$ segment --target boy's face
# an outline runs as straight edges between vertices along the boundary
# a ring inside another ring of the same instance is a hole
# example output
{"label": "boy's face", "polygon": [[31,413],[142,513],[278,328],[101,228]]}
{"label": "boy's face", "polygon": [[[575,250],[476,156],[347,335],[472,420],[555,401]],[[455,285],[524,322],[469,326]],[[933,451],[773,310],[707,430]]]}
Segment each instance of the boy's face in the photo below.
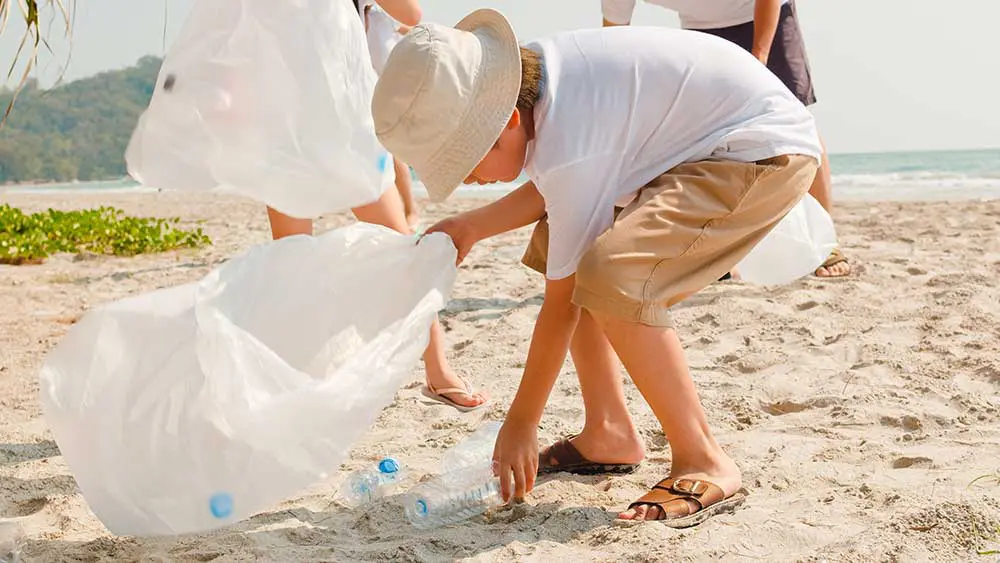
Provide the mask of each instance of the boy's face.
{"label": "boy's face", "polygon": [[525,163],[528,139],[528,134],[520,117],[519,111],[515,109],[507,125],[490,151],[481,161],[465,180],[465,184],[477,183],[481,185],[499,182],[512,182],[520,175]]}

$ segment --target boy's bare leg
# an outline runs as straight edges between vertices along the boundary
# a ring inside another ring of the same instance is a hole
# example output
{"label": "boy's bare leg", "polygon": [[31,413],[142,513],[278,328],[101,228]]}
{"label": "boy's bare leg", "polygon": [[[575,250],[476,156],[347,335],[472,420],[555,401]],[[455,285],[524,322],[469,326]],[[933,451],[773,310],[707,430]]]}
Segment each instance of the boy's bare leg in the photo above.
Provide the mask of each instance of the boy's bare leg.
{"label": "boy's bare leg", "polygon": [[[699,479],[711,482],[720,487],[728,498],[741,488],[740,471],[733,460],[718,445],[711,433],[693,381],[690,376],[681,344],[674,330],[628,322],[607,316],[594,315],[633,380],[652,409],[670,443],[672,452],[671,477]],[[619,517],[625,519],[660,519],[660,508],[641,506],[622,513]]]}
{"label": "boy's bare leg", "polygon": [[622,464],[639,463],[645,454],[642,441],[636,430],[626,405],[622,378],[614,351],[600,327],[586,310],[582,310],[570,346],[570,350],[579,381],[585,409],[585,424],[582,432],[570,441],[584,458],[599,463]]}
{"label": "boy's bare leg", "polygon": [[[465,388],[465,382],[452,371],[445,355],[444,333],[436,317],[431,328],[429,345],[424,354],[425,367],[429,384],[436,389],[455,388]],[[411,234],[412,230],[406,222],[401,198],[396,190],[388,189],[378,201],[353,210],[356,217],[363,222],[383,225],[405,234]],[[477,392],[470,393],[450,393],[444,395],[461,406],[471,407],[482,404],[487,399]],[[399,283],[405,283],[404,279]]]}
{"label": "boy's bare leg", "polygon": [[412,179],[409,168],[404,162],[394,157],[395,179],[395,184],[401,198],[403,204],[405,219],[411,229],[415,229],[419,221],[419,217],[412,193]]}

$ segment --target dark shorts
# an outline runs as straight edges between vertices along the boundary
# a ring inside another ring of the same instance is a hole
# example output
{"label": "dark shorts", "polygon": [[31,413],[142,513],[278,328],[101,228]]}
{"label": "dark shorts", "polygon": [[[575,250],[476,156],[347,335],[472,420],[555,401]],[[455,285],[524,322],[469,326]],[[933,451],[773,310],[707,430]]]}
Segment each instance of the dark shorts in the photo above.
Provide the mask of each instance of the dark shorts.
{"label": "dark shorts", "polygon": [[[816,102],[805,46],[797,19],[794,1],[782,5],[775,37],[768,58],[768,67],[793,93],[802,103],[808,106]],[[752,48],[755,24],[751,21],[746,23],[725,28],[696,30],[717,36],[735,43],[750,52]]]}

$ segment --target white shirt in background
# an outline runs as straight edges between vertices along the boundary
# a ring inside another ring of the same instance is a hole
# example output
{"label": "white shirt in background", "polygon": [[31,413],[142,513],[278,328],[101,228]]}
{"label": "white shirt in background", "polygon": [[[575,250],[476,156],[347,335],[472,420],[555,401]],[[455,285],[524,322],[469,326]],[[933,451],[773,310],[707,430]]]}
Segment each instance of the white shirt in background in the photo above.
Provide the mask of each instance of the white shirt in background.
{"label": "white shirt in background", "polygon": [[535,139],[530,143],[526,171],[544,197],[550,230],[547,278],[561,279],[575,273],[579,260],[600,234],[611,226],[615,204],[626,205],[641,187],[681,163],[711,159],[752,162],[786,154],[803,154],[819,159],[821,150],[813,117],[776,76],[743,49],[723,39],[693,31],[648,27],[622,27],[573,31],[544,38],[525,46],[542,54],[546,71],[545,88],[535,108]]}
{"label": "white shirt in background", "polygon": [[383,69],[390,53],[403,36],[398,32],[399,24],[390,16],[378,6],[374,6],[368,13],[368,28],[366,32],[370,55],[377,74],[381,75]]}
{"label": "white shirt in background", "polygon": [[[749,22],[754,19],[755,0],[645,0],[646,2],[668,8],[678,13],[682,28],[689,29],[713,29],[733,26]],[[602,0],[603,18],[614,24],[625,24],[630,23],[637,0]],[[786,4],[790,0],[782,0],[781,4]]]}
{"label": "white shirt in background", "polygon": [[367,9],[366,30],[366,36],[371,60],[377,74],[380,76],[391,51],[404,36],[398,32],[400,25],[372,0],[365,0],[359,3],[363,19]]}

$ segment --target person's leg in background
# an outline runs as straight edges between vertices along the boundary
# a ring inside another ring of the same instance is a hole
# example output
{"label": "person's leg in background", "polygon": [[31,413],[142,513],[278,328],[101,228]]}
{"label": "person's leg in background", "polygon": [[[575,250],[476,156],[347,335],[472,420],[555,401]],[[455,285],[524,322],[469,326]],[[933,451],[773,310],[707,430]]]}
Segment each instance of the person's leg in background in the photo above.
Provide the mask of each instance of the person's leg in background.
{"label": "person's leg in background", "polygon": [[[821,143],[823,147],[822,161],[809,192],[826,211],[832,215],[833,211],[831,170],[827,152],[821,136]],[[851,265],[837,248],[822,266],[815,271],[816,277],[841,277],[849,275],[852,271]]]}
{"label": "person's leg in background", "polygon": [[[772,50],[776,56],[768,61],[768,66],[792,91],[806,106],[810,106],[816,102],[810,69],[794,0],[791,0],[781,11],[778,29]],[[832,215],[833,207],[831,168],[825,144],[820,135],[820,142],[823,148],[821,163],[809,192],[826,211]],[[849,275],[852,270],[850,264],[838,248],[834,250],[825,262],[815,272],[816,277],[841,277]]]}
{"label": "person's leg in background", "polygon": [[399,159],[394,157],[395,179],[395,184],[401,198],[406,221],[411,229],[416,229],[419,222],[419,215],[412,192],[412,178],[408,165]]}
{"label": "person's leg in background", "polygon": [[[810,106],[817,102],[804,42],[796,11],[795,2],[793,0],[781,6],[776,30],[770,51],[767,58],[767,66],[805,106]],[[823,148],[821,164],[809,192],[827,212],[832,214],[833,207],[831,169],[825,145],[820,137]],[[698,30],[727,40],[740,46],[749,52],[753,51],[754,31],[754,21],[725,28]],[[825,262],[814,272],[817,277],[840,277],[849,275],[852,271],[851,265],[838,248],[834,250]]]}

